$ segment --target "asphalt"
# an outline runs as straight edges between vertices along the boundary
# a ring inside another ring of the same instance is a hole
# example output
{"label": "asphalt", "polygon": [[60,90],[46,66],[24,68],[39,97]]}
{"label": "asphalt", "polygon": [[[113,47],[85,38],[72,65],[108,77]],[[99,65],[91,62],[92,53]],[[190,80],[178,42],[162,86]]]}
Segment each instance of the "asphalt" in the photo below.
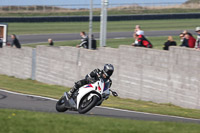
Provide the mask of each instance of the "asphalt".
{"label": "asphalt", "polygon": [[[58,100],[49,98],[31,95],[29,95],[18,93],[2,90],[0,88],[0,109],[12,109],[27,110],[32,111],[47,112],[51,112],[58,113],[55,108],[56,102]],[[89,112],[83,115],[92,116],[98,116],[109,117],[125,119],[139,120],[150,121],[161,121],[178,122],[195,123],[199,123],[200,125],[200,119],[194,119],[179,117],[174,116],[162,115],[147,113],[131,111],[104,107],[95,107]],[[70,114],[79,115],[81,115],[74,111],[66,111],[65,113]]]}
{"label": "asphalt", "polygon": [[[80,39],[80,37],[79,33],[57,33],[55,34],[38,34],[22,35],[18,35],[19,41],[20,39],[21,44],[27,44],[36,43],[47,42],[48,38],[51,38],[55,41],[53,42],[60,41],[78,40]],[[145,31],[145,36],[175,36],[179,36],[179,34],[183,31],[181,30],[176,30],[172,31]],[[107,34],[107,38],[109,39],[114,38],[131,38],[133,34],[133,32],[108,32]],[[95,38],[98,39],[99,39],[99,33],[93,33]],[[195,32],[191,30],[188,31],[195,35]],[[11,42],[11,38],[9,36],[8,41]],[[167,41],[167,38],[166,39]]]}

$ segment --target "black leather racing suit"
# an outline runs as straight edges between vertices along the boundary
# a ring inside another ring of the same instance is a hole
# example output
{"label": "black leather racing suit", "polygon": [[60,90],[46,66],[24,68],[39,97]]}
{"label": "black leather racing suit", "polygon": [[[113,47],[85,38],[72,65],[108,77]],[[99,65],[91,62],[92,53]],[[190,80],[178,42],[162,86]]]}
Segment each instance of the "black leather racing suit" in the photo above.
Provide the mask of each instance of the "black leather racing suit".
{"label": "black leather racing suit", "polygon": [[[75,84],[69,92],[70,97],[72,95],[73,95],[74,92],[81,87],[87,84],[93,83],[99,80],[99,77],[102,77],[102,71],[99,69],[94,69],[91,73],[86,75],[85,78],[76,82],[75,83]],[[112,84],[112,80],[109,78],[106,79],[102,78],[104,80],[105,84],[108,88],[110,88]]]}

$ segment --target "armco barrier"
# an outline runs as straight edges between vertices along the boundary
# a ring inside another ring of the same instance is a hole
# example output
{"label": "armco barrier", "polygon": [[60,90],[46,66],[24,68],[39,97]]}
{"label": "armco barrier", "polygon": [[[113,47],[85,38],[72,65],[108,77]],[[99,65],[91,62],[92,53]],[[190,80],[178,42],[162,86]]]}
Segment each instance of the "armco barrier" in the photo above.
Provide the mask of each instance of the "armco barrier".
{"label": "armco barrier", "polygon": [[[144,20],[167,19],[187,19],[196,18],[200,18],[200,13],[189,13],[185,14],[155,14],[137,15],[124,15],[108,16],[108,21],[115,21],[132,20]],[[89,20],[89,16],[61,16],[57,17],[53,16],[55,17],[0,17],[0,22],[88,22]],[[93,21],[100,21],[100,16],[93,16]]]}
{"label": "armco barrier", "polygon": [[171,103],[182,107],[200,109],[200,73],[198,70],[200,63],[200,52],[193,49],[177,47],[170,47],[170,51],[159,50],[143,48],[137,48],[129,46],[121,46],[117,49],[111,48],[100,48],[97,50],[92,50],[80,49],[73,47],[57,47],[39,46],[35,49],[24,47],[21,49],[9,48],[5,47],[0,50],[0,73],[25,79],[26,78],[34,78],[39,81],[46,83],[68,86],[72,86],[78,80],[84,78],[85,75],[95,68],[103,68],[104,63],[112,63],[115,67],[115,71],[112,77],[113,83],[112,88],[118,92],[120,97],[125,98],[137,99],[159,103]]}

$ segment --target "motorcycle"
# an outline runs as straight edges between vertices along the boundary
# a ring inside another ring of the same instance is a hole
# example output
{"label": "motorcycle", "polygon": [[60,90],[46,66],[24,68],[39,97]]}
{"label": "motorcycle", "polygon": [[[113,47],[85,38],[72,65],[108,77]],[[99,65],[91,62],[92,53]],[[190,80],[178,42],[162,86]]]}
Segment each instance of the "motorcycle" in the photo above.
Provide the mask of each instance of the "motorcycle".
{"label": "motorcycle", "polygon": [[106,86],[104,80],[101,78],[99,78],[99,80],[92,84],[89,84],[85,85],[78,89],[70,99],[68,98],[68,94],[66,91],[64,94],[57,102],[56,105],[56,110],[59,112],[64,112],[68,110],[73,111],[77,111],[81,114],[82,114],[86,113],[96,106],[100,106],[104,100],[108,99],[111,91],[113,96],[117,97],[119,95],[114,91],[113,91]]}

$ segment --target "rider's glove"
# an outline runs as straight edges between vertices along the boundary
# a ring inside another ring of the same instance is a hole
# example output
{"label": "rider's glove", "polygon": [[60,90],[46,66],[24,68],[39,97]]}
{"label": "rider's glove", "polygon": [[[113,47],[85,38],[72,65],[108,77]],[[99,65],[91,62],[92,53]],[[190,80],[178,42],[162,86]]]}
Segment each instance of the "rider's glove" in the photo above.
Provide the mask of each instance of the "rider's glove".
{"label": "rider's glove", "polygon": [[89,83],[95,83],[97,81],[93,78],[89,77],[88,78]]}

